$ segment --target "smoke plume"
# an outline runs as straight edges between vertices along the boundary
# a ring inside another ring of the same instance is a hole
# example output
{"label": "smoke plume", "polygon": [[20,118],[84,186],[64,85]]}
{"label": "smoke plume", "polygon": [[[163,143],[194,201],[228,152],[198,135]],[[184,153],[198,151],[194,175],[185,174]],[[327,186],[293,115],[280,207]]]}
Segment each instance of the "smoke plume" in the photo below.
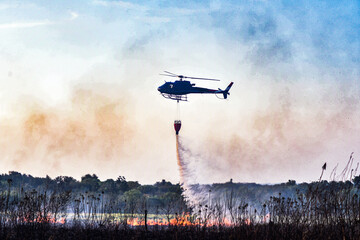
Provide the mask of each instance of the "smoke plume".
{"label": "smoke plume", "polygon": [[70,173],[79,178],[79,173],[94,172],[100,172],[112,167],[117,167],[114,163],[121,164],[129,153],[126,148],[130,146],[134,135],[135,129],[131,120],[131,112],[123,98],[116,98],[108,96],[100,90],[79,88],[74,91],[70,103],[51,107],[32,98],[24,98],[18,101],[16,117],[2,121],[0,129],[7,137],[0,140],[0,152],[3,157],[2,166],[11,170],[29,172],[41,175],[49,174],[55,176],[65,173]]}

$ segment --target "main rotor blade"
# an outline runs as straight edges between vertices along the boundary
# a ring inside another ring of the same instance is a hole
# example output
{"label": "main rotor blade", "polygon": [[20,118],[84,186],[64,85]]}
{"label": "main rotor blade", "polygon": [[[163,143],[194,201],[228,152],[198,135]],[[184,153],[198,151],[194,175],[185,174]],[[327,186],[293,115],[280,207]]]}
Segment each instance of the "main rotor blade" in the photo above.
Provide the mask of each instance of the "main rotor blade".
{"label": "main rotor blade", "polygon": [[166,71],[163,72],[176,76],[177,76],[179,75]]}
{"label": "main rotor blade", "polygon": [[167,71],[163,71],[168,74],[159,74],[162,75],[172,77],[177,77],[181,79],[188,79],[203,80],[216,81],[220,81],[219,79],[203,78],[193,77],[189,77],[182,75],[178,75]]}
{"label": "main rotor blade", "polygon": [[189,77],[183,77],[186,78],[193,79],[202,80],[217,81],[221,81],[219,79],[215,79],[205,78]]}
{"label": "main rotor blade", "polygon": [[158,74],[161,75],[171,77],[179,77],[177,76],[169,75],[167,74]]}

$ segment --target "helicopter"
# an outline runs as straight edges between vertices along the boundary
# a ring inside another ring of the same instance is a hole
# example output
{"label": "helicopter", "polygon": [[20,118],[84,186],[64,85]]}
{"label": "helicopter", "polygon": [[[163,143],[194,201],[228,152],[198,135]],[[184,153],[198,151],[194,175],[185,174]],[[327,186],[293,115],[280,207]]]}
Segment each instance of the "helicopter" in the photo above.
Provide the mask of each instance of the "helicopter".
{"label": "helicopter", "polygon": [[180,78],[173,82],[166,82],[162,85],[158,87],[158,91],[162,94],[163,97],[174,100],[181,101],[187,101],[187,94],[195,93],[202,94],[220,94],[224,95],[222,99],[227,99],[227,96],[230,95],[229,91],[233,84],[233,82],[230,83],[225,90],[221,90],[220,88],[217,90],[199,87],[195,87],[195,84],[183,79],[205,80],[210,81],[219,81],[221,80],[208,78],[189,77],[182,75],[178,75],[167,71],[163,71],[167,74],[159,74],[161,75],[171,77],[175,77]]}

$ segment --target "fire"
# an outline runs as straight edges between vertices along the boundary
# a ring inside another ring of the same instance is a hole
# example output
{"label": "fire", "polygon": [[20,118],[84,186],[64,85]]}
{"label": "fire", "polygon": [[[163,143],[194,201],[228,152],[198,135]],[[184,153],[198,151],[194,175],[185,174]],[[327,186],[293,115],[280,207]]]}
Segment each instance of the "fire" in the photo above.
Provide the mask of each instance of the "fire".
{"label": "fire", "polygon": [[65,224],[66,222],[66,218],[62,217],[58,219],[54,219],[56,218],[50,216],[50,214],[49,213],[47,217],[40,217],[40,216],[36,218],[32,219],[27,217],[18,218],[18,221],[26,223],[44,223],[61,224]]}
{"label": "fire", "polygon": [[[152,219],[147,220],[147,225],[152,226],[158,225],[159,226],[166,226],[170,225],[175,226],[192,226],[199,225],[195,222],[191,222],[191,215],[189,214],[183,214],[185,215],[175,217],[170,219],[170,221],[169,222],[166,218]],[[145,220],[140,218],[133,218],[127,220],[127,224],[131,226],[145,226]]]}
{"label": "fire", "polygon": [[[225,217],[219,222],[213,219],[203,219],[199,217],[197,218],[193,216],[189,213],[184,213],[182,214],[177,214],[173,217],[169,219],[165,218],[151,218],[146,221],[148,226],[171,226],[194,227],[194,226],[201,227],[205,227],[220,226],[231,227],[237,224]],[[27,217],[18,218],[18,222],[29,223],[40,223],[63,224],[67,223],[67,218],[63,217],[56,219],[49,215],[46,217],[38,217],[34,219]],[[133,218],[127,218],[125,222],[129,226],[136,227],[141,226],[145,226],[145,222],[144,218],[135,217]],[[246,219],[242,222],[247,225],[250,225],[251,223],[250,219]],[[120,222],[114,221],[113,224],[117,224]]]}
{"label": "fire", "polygon": [[[150,226],[199,226],[203,227],[204,226],[208,227],[222,225],[227,227],[231,227],[237,225],[226,217],[223,218],[221,223],[218,222],[213,220],[204,220],[199,218],[195,219],[194,217],[187,213],[186,214],[178,215],[172,218],[168,221],[166,218],[150,219],[147,220],[147,225]],[[145,220],[141,218],[133,218],[127,220],[127,224],[134,227],[139,226],[145,226]],[[246,225],[250,225],[251,223],[250,219],[245,219],[244,222]]]}

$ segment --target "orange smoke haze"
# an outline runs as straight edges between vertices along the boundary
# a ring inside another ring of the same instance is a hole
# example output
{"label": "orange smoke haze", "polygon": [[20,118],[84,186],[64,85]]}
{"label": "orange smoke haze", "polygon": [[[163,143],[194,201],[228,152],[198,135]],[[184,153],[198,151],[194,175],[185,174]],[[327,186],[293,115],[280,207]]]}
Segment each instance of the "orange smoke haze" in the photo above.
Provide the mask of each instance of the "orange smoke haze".
{"label": "orange smoke haze", "polygon": [[[78,178],[88,173],[96,173],[101,179],[112,178],[122,175],[128,179],[137,180],[143,183],[152,183],[163,178],[174,182],[181,181],[186,177],[188,184],[222,182],[227,181],[232,177],[234,181],[255,182],[281,182],[293,179],[300,181],[311,181],[317,179],[324,162],[328,162],[329,170],[338,163],[345,164],[351,152],[355,152],[354,156],[357,163],[357,144],[360,140],[357,134],[360,127],[357,123],[359,116],[357,97],[347,90],[319,91],[316,99],[312,93],[307,98],[297,94],[296,87],[288,84],[261,98],[261,104],[255,100],[248,101],[244,94],[247,89],[234,85],[231,97],[228,101],[221,101],[211,96],[193,96],[189,103],[181,103],[183,127],[180,132],[184,161],[187,171],[182,171],[179,179],[176,163],[176,149],[173,124],[176,103],[165,100],[157,95],[146,95],[142,98],[135,98],[121,87],[101,85],[75,88],[68,102],[59,105],[51,106],[32,97],[22,97],[13,108],[13,116],[1,120],[0,129],[4,137],[0,139],[1,168],[4,172],[13,170],[38,176],[51,176],[68,175]],[[330,171],[323,173],[326,180]]]}
{"label": "orange smoke haze", "polygon": [[[129,153],[126,148],[130,146],[134,134],[136,130],[131,119],[132,114],[125,99],[111,96],[111,91],[103,92],[99,89],[76,89],[72,96],[70,104],[60,106],[50,107],[31,98],[24,98],[19,100],[14,110],[16,115],[14,118],[3,120],[0,127],[4,137],[0,140],[0,152],[3,157],[2,164],[2,169],[14,170],[26,173],[55,176],[62,174],[70,174],[79,177],[87,171],[97,173],[113,167],[115,163],[120,164]],[[99,166],[103,166],[102,170]]]}
{"label": "orange smoke haze", "polygon": [[[190,168],[194,170],[199,182],[208,182],[209,176],[213,179],[212,182],[223,182],[225,177],[232,178],[236,181],[249,181],[270,183],[275,182],[282,182],[292,179],[299,181],[314,181],[319,177],[323,163],[328,162],[329,170],[324,179],[329,180],[330,171],[339,163],[344,167],[351,152],[357,153],[360,138],[358,134],[360,127],[356,122],[360,115],[358,97],[351,92],[340,89],[329,91],[319,91],[320,100],[316,102],[314,96],[307,98],[300,98],[296,89],[289,84],[289,88],[285,88],[281,91],[274,91],[269,98],[269,106],[264,110],[258,109],[254,111],[230,113],[223,112],[222,122],[217,119],[209,119],[207,127],[203,127],[205,132],[202,142],[197,142],[190,137],[184,139],[184,144],[190,148],[193,153],[198,155],[198,161],[192,161]],[[230,99],[228,104],[232,104]]]}

